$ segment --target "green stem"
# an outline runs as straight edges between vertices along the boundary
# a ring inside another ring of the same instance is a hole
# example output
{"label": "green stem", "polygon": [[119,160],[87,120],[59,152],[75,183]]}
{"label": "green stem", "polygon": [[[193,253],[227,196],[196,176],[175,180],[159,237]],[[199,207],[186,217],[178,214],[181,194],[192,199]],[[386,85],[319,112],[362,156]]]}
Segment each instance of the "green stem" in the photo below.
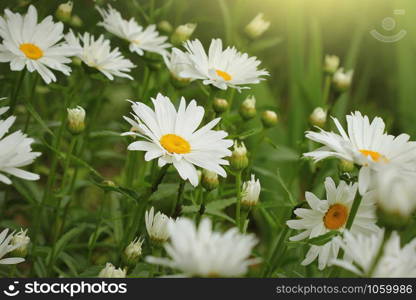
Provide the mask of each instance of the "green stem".
{"label": "green stem", "polygon": [[179,186],[178,189],[177,197],[175,202],[172,206],[171,216],[174,218],[176,218],[180,215],[182,208],[183,197],[185,182],[184,180],[180,180]]}
{"label": "green stem", "polygon": [[196,224],[199,224],[201,219],[204,214],[206,209],[206,205],[208,198],[209,192],[206,192],[202,191],[203,194],[202,197],[200,206],[196,220]]}
{"label": "green stem", "polygon": [[123,240],[122,247],[126,246],[127,241],[132,240],[136,234],[137,228],[140,229],[146,208],[150,197],[158,188],[163,179],[166,174],[169,165],[167,164],[160,170],[157,176],[153,182],[152,185],[139,200],[139,202],[136,206],[134,210],[132,221],[126,234]]}
{"label": "green stem", "polygon": [[12,93],[11,95],[11,99],[9,107],[9,114],[13,114],[14,111],[17,104],[17,99],[20,92],[23,81],[26,74],[26,68],[22,70],[18,79],[17,84],[15,89]]}
{"label": "green stem", "polygon": [[280,259],[282,255],[286,250],[286,246],[282,244],[284,244],[284,242],[289,234],[290,231],[288,226],[284,226],[284,227],[280,235],[276,237],[271,253],[268,260],[269,261],[269,265],[265,265],[265,268],[263,273],[263,277],[269,276],[271,272],[279,266]]}
{"label": "green stem", "polygon": [[331,84],[332,76],[330,74],[326,74],[325,77],[324,81],[323,98],[323,103],[327,105],[329,105],[329,97]]}
{"label": "green stem", "polygon": [[358,192],[357,192],[352,205],[348,219],[346,225],[346,229],[349,230],[350,230],[352,226],[356,215],[358,210],[361,203],[362,198],[360,196]]}
{"label": "green stem", "polygon": [[[38,80],[39,77],[37,73],[35,73],[33,81],[33,84],[31,89],[31,93],[30,93],[28,101],[33,104],[34,100],[34,96],[36,92],[36,88]],[[27,132],[31,117],[31,113],[28,113],[26,117],[25,125],[24,128],[24,132]]]}
{"label": "green stem", "polygon": [[237,171],[237,173],[235,174],[235,178],[236,198],[236,205],[235,220],[237,228],[241,231],[242,231],[241,224],[241,175],[242,177],[241,171]]}
{"label": "green stem", "polygon": [[93,233],[91,245],[90,245],[88,253],[88,261],[91,261],[91,259],[93,251],[95,248],[98,236],[99,229],[103,222],[104,211],[105,205],[107,201],[107,198],[111,198],[111,196],[109,192],[106,192],[104,196],[104,200],[101,205],[99,213],[99,220],[96,225],[94,233]]}

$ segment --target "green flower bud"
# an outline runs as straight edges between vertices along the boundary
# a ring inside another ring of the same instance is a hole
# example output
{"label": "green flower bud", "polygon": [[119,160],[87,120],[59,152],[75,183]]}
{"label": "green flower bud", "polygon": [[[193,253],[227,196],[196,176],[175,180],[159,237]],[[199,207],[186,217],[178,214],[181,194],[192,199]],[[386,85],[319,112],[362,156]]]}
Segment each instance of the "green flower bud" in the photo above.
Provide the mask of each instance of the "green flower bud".
{"label": "green flower bud", "polygon": [[277,114],[273,111],[269,110],[267,110],[262,113],[261,120],[265,128],[270,128],[275,126],[278,122],[278,118]]}
{"label": "green flower bud", "polygon": [[213,108],[215,112],[219,114],[223,113],[227,111],[229,107],[229,104],[227,100],[222,98],[215,98],[213,102]]}
{"label": "green flower bud", "polygon": [[335,73],[333,79],[334,87],[340,92],[344,92],[350,88],[352,81],[354,71],[352,70],[349,71],[345,73],[343,68],[339,68]]}
{"label": "green flower bud", "polygon": [[256,111],[256,100],[254,96],[249,96],[251,97],[246,98],[241,105],[239,111],[241,117],[245,120],[249,120],[255,117],[257,112]]}
{"label": "green flower bud", "polygon": [[63,22],[70,22],[71,18],[72,11],[73,7],[73,3],[72,1],[68,1],[68,2],[60,4],[57,9],[55,13],[56,18],[59,20]]}
{"label": "green flower bud", "polygon": [[321,107],[318,107],[314,109],[309,118],[311,125],[316,126],[323,128],[325,126],[327,118],[327,111],[325,110]]}
{"label": "green flower bud", "polygon": [[219,184],[218,175],[217,173],[204,169],[202,172],[202,178],[201,182],[203,187],[208,191],[214,190],[214,189],[218,187]]}
{"label": "green flower bud", "polygon": [[159,22],[157,26],[158,30],[160,31],[168,34],[172,32],[173,31],[173,27],[172,26],[168,21],[164,20],[163,20]]}
{"label": "green flower bud", "polygon": [[349,173],[353,171],[355,167],[353,162],[346,160],[341,159],[339,162],[339,168],[341,172],[345,172]]}
{"label": "green flower bud", "polygon": [[126,265],[130,267],[134,267],[138,262],[140,257],[142,254],[142,249],[143,239],[141,238],[136,238],[126,247],[124,252],[123,255],[123,261]]}
{"label": "green flower bud", "polygon": [[27,229],[25,230],[21,229],[17,234],[15,234],[11,240],[11,246],[19,246],[11,252],[15,256],[21,257],[25,257],[27,254],[27,250],[29,242],[30,244],[30,239],[27,235]]}
{"label": "green flower bud", "polygon": [[70,21],[70,25],[74,27],[81,27],[83,26],[83,22],[81,18],[77,15],[73,15]]}
{"label": "green flower bud", "polygon": [[263,13],[260,13],[256,15],[256,16],[245,28],[246,33],[250,38],[255,39],[259,37],[269,28],[270,24],[270,22],[265,20],[264,17]]}
{"label": "green flower bud", "polygon": [[238,141],[234,141],[234,149],[231,156],[229,160],[231,168],[237,171],[241,171],[247,167],[249,163],[247,155],[247,150],[243,142],[239,145]]}
{"label": "green flower bud", "polygon": [[329,74],[334,74],[338,69],[340,62],[340,60],[338,56],[334,55],[327,55],[325,56],[324,65],[324,72],[328,73]]}
{"label": "green flower bud", "polygon": [[84,131],[85,127],[85,115],[86,115],[85,111],[81,106],[77,106],[76,108],[71,109],[67,109],[68,113],[68,120],[67,127],[70,132],[75,135],[79,134]]}
{"label": "green flower bud", "polygon": [[184,42],[186,41],[190,38],[197,26],[197,24],[191,23],[186,23],[188,24],[181,25],[176,28],[175,31],[171,37],[171,41],[173,45],[180,45]]}

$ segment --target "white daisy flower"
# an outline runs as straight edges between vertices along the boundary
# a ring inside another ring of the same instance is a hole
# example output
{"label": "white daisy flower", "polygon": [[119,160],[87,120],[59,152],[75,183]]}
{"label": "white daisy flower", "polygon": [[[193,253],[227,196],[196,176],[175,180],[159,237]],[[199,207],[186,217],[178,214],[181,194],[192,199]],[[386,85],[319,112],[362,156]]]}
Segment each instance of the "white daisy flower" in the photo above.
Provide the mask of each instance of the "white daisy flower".
{"label": "white daisy flower", "polygon": [[171,218],[160,212],[154,213],[154,209],[152,206],[151,209],[145,212],[145,222],[147,231],[150,239],[156,242],[163,242],[167,241],[169,237],[168,226],[168,222],[174,222],[174,219]]}
{"label": "white daisy flower", "polygon": [[59,71],[68,76],[72,69],[66,65],[72,61],[68,58],[77,54],[79,50],[70,46],[65,43],[60,42],[63,37],[63,23],[54,23],[50,15],[37,24],[38,17],[36,8],[32,5],[30,5],[27,14],[23,16],[6,9],[4,17],[0,17],[0,36],[3,40],[0,46],[0,62],[10,62],[10,67],[12,71],[21,71],[26,67],[29,72],[37,71],[47,84],[56,81],[56,77],[50,69]]}
{"label": "white daisy flower", "polygon": [[77,38],[71,30],[65,37],[67,43],[73,47],[82,49],[78,56],[86,65],[99,71],[105,75],[108,79],[113,80],[114,76],[133,79],[128,73],[136,66],[128,59],[124,58],[118,48],[111,50],[110,41],[106,39],[101,34],[97,40],[95,37],[87,32]]}
{"label": "white daisy flower", "polygon": [[316,162],[329,157],[334,157],[352,162],[362,166],[359,176],[359,187],[362,194],[366,192],[370,184],[370,179],[372,174],[371,170],[376,170],[382,164],[390,163],[399,165],[408,169],[416,170],[416,143],[409,140],[410,136],[406,134],[402,134],[396,137],[385,133],[385,125],[382,119],[377,116],[370,124],[368,116],[364,116],[358,111],[346,116],[348,127],[348,134],[343,128],[337,119],[333,118],[335,124],[339,132],[339,134],[322,130],[318,132],[310,131],[306,132],[306,137],[325,146],[304,154],[307,157],[312,157]]}
{"label": "white daisy flower", "polygon": [[[337,187],[331,178],[327,177],[325,181],[326,196],[327,200],[321,200],[311,193],[306,191],[305,198],[311,209],[299,208],[293,211],[300,219],[286,221],[290,228],[303,231],[297,235],[291,237],[290,241],[296,241],[318,237],[334,230],[342,232],[345,228],[357,190],[357,184],[347,184],[342,180]],[[354,219],[351,229],[352,233],[361,232],[366,234],[376,231],[376,225],[375,210],[373,194],[368,192],[363,198]],[[332,240],[322,246],[312,245],[301,265],[308,265],[318,258],[318,265],[321,270],[325,268],[333,258],[337,256],[339,249],[339,245]]]}
{"label": "white daisy flower", "polygon": [[187,51],[188,58],[191,64],[189,68],[182,72],[182,77],[203,80],[203,84],[208,85],[213,85],[220,89],[225,90],[229,87],[239,89],[249,89],[244,85],[251,84],[256,84],[263,80],[262,76],[270,75],[265,69],[257,69],[261,62],[255,57],[249,57],[248,54],[239,52],[233,47],[227,47],[224,51],[221,39],[212,39],[208,54],[205,51],[200,41],[196,39],[193,41],[187,41],[184,45]]}
{"label": "white daisy flower", "polygon": [[250,265],[257,263],[258,259],[250,259],[251,252],[253,248],[257,243],[257,239],[252,235],[246,235],[240,234],[237,228],[233,228],[224,233],[214,232],[212,229],[212,222],[208,219],[203,219],[198,228],[192,220],[184,218],[180,218],[174,223],[169,223],[170,242],[164,246],[167,253],[172,259],[153,257],[147,257],[146,259],[149,263],[158,264],[182,271],[185,276],[212,277],[234,277],[244,275]]}
{"label": "white daisy flower", "polygon": [[[39,175],[23,170],[20,168],[32,163],[36,157],[42,154],[38,152],[32,152],[31,145],[34,141],[33,139],[29,138],[23,133],[20,130],[5,136],[17,118],[15,116],[11,116],[4,120],[0,120],[0,182],[7,184],[11,184],[12,182],[6,175],[11,175],[28,180],[39,180]],[[8,110],[8,107],[0,108],[0,116]]]}
{"label": "white daisy flower", "polygon": [[160,36],[156,29],[156,25],[149,25],[148,27],[144,28],[137,23],[134,18],[127,20],[123,19],[120,13],[109,5],[107,10],[97,7],[96,7],[103,19],[103,22],[97,23],[111,33],[129,42],[130,43],[129,48],[131,52],[135,52],[139,55],[143,55],[145,51],[157,53],[164,56],[167,52],[166,49],[172,46],[166,42],[168,38],[164,36]]}
{"label": "white daisy flower", "polygon": [[17,264],[22,262],[26,259],[19,257],[2,258],[5,256],[9,253],[25,245],[26,241],[23,241],[19,243],[12,243],[13,240],[15,236],[16,235],[12,232],[11,234],[7,235],[9,230],[8,229],[4,229],[0,234],[0,265],[3,264]]}
{"label": "white daisy flower", "polygon": [[379,228],[378,232],[371,235],[353,234],[345,230],[343,239],[337,238],[336,241],[344,251],[346,255],[344,259],[334,259],[331,264],[339,266],[360,276],[383,277],[399,278],[408,277],[416,277],[416,262],[414,258],[416,255],[416,238],[402,248],[400,241],[400,236],[394,231],[391,236],[384,246],[383,254],[374,269],[373,274],[369,274],[382,244],[385,232]]}
{"label": "white daisy flower", "polygon": [[230,164],[223,158],[231,155],[231,151],[227,149],[232,145],[232,141],[223,139],[228,135],[225,131],[216,131],[212,130],[220,120],[220,118],[215,119],[199,129],[198,128],[203,119],[204,113],[204,108],[197,105],[195,100],[192,100],[187,107],[184,97],[181,100],[177,111],[169,98],[159,94],[153,99],[154,111],[145,104],[138,102],[132,102],[133,116],[134,120],[124,117],[133,127],[135,131],[124,133],[124,135],[131,135],[145,138],[148,141],[137,141],[132,143],[128,146],[128,150],[139,151],[146,151],[145,160],[148,161],[158,158],[160,168],[166,164],[173,164],[176,169],[183,180],[189,180],[193,186],[198,186],[198,178],[196,166],[215,172],[225,178],[227,174],[221,166]]}
{"label": "white daisy flower", "polygon": [[335,86],[338,90],[343,91],[347,90],[351,85],[353,77],[354,71],[352,70],[345,72],[343,68],[339,68],[335,73],[333,77],[333,82]]}

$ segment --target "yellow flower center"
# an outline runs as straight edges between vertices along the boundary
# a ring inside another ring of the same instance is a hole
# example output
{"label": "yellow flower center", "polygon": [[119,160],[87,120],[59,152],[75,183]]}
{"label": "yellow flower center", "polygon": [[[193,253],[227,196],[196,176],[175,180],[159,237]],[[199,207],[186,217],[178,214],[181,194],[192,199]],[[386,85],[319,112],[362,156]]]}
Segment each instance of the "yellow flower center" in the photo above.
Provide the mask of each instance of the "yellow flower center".
{"label": "yellow flower center", "polygon": [[360,149],[362,150],[359,150],[363,155],[367,157],[369,156],[371,157],[373,161],[378,162],[388,162],[388,159],[383,155],[378,152],[364,149]]}
{"label": "yellow flower center", "polygon": [[33,44],[29,43],[23,43],[25,44],[21,44],[19,49],[24,53],[27,58],[35,60],[40,59],[44,54],[42,50],[37,46]]}
{"label": "yellow flower center", "polygon": [[324,224],[327,229],[334,230],[338,229],[346,224],[348,217],[348,208],[345,206],[341,204],[335,204],[331,206],[330,207],[323,218]]}
{"label": "yellow flower center", "polygon": [[232,76],[226,72],[222,71],[217,69],[216,72],[217,75],[221,77],[226,81],[228,81],[232,80]]}
{"label": "yellow flower center", "polygon": [[177,135],[173,134],[165,134],[160,140],[160,142],[163,148],[165,148],[169,153],[184,154],[188,153],[191,151],[191,147],[188,141]]}

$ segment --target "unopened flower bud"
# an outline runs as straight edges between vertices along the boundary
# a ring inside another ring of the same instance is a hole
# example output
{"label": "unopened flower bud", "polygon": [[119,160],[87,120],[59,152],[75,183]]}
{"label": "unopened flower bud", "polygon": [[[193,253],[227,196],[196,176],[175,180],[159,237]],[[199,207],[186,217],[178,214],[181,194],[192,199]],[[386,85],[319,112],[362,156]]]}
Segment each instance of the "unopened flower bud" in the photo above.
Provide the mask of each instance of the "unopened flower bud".
{"label": "unopened flower bud", "polygon": [[216,172],[214,172],[204,169],[202,172],[202,178],[201,182],[203,187],[208,191],[215,190],[213,189],[217,188],[219,184],[218,175]]}
{"label": "unopened flower bud", "polygon": [[242,195],[241,204],[245,206],[251,207],[256,205],[258,202],[261,189],[261,187],[259,179],[256,180],[254,174],[251,175],[251,180],[249,181],[244,182],[242,188]]}
{"label": "unopened flower bud", "polygon": [[173,31],[173,27],[172,26],[168,21],[164,20],[163,20],[159,22],[157,26],[159,31],[166,33],[167,33],[167,34],[172,32]]}
{"label": "unopened flower bud", "polygon": [[227,111],[229,107],[229,104],[227,100],[222,98],[215,98],[213,102],[213,107],[215,112],[219,114],[223,113]]}
{"label": "unopened flower bud", "polygon": [[334,55],[327,55],[325,56],[324,65],[324,72],[328,73],[329,74],[334,74],[338,69],[340,62],[340,60],[338,56]]}
{"label": "unopened flower bud", "polygon": [[254,96],[250,96],[244,100],[240,107],[239,112],[242,118],[246,120],[249,120],[255,117],[256,115],[256,100]]}
{"label": "unopened flower bud", "polygon": [[79,134],[84,131],[85,127],[85,117],[86,113],[84,109],[80,106],[76,106],[78,107],[71,109],[67,109],[68,113],[68,122],[67,126],[69,131],[73,134],[75,135]]}
{"label": "unopened flower bud", "polygon": [[68,2],[60,4],[57,9],[55,13],[55,17],[56,16],[58,20],[65,22],[69,22],[71,20],[71,16],[73,8],[73,3],[72,1],[68,1]]}
{"label": "unopened flower bud", "polygon": [[352,82],[353,74],[353,70],[347,71],[349,72],[344,72],[344,68],[339,68],[335,73],[333,78],[333,82],[336,89],[341,92],[344,92],[350,88]]}
{"label": "unopened flower bud", "polygon": [[322,128],[325,126],[327,118],[327,111],[325,110],[321,107],[318,107],[314,109],[309,118],[310,122],[313,126],[317,126]]}
{"label": "unopened flower bud", "polygon": [[191,23],[186,23],[188,24],[181,25],[176,28],[175,31],[171,37],[171,43],[175,45],[179,45],[186,41],[190,38],[197,26],[197,24]]}
{"label": "unopened flower bud", "polygon": [[349,173],[353,171],[355,167],[353,162],[347,160],[341,159],[339,162],[339,168],[341,172],[345,172]]}
{"label": "unopened flower bud", "polygon": [[262,113],[261,118],[262,123],[265,128],[270,128],[275,126],[278,122],[278,117],[275,111],[267,110]]}
{"label": "unopened flower bud", "polygon": [[247,155],[247,150],[243,142],[242,141],[239,145],[238,141],[234,141],[234,148],[231,156],[229,160],[230,160],[230,167],[237,171],[241,171],[247,167],[249,163]]}
{"label": "unopened flower bud", "polygon": [[136,238],[127,246],[123,254],[123,260],[126,265],[130,267],[134,267],[137,263],[142,253],[142,249],[143,239],[141,238]]}
{"label": "unopened flower bud", "polygon": [[27,229],[25,230],[21,229],[17,234],[15,234],[11,240],[11,246],[17,246],[17,248],[12,251],[12,254],[19,257],[25,257],[27,254],[28,244],[30,243],[30,239],[27,235]]}
{"label": "unopened flower bud", "polygon": [[245,28],[246,33],[250,38],[255,39],[259,37],[269,28],[270,24],[270,22],[265,20],[264,18],[264,14],[263,13],[259,13]]}
{"label": "unopened flower bud", "polygon": [[168,227],[169,222],[174,222],[173,219],[160,212],[154,213],[154,209],[152,206],[151,209],[145,212],[145,222],[147,231],[150,238],[152,242],[156,244],[160,244],[168,240],[169,236]]}
{"label": "unopened flower bud", "polygon": [[73,15],[70,21],[70,25],[74,27],[81,27],[83,26],[83,22],[81,18],[77,15]]}
{"label": "unopened flower bud", "polygon": [[113,264],[109,263],[107,263],[104,269],[101,270],[98,276],[100,278],[125,278],[127,273],[127,271],[126,269],[116,268]]}

